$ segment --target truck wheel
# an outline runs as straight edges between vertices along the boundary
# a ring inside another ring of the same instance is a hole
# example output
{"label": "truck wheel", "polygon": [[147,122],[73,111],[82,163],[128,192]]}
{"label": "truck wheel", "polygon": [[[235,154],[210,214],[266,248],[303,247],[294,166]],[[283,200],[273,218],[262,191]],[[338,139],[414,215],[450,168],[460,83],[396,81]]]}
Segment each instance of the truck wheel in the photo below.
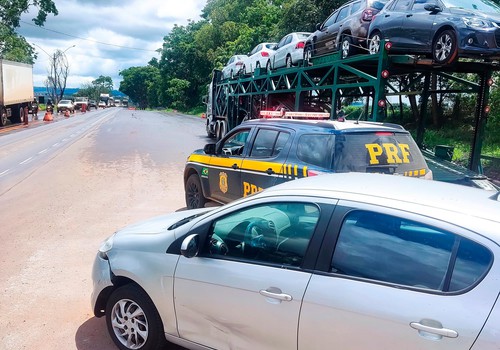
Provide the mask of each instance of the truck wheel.
{"label": "truck wheel", "polygon": [[216,137],[216,136],[211,130],[210,126],[211,122],[210,119],[212,118],[207,118],[206,126],[207,136],[212,139]]}
{"label": "truck wheel", "polygon": [[25,115],[24,109],[23,107],[19,107],[19,110],[17,116],[15,118],[15,122],[20,123],[24,123],[25,117],[28,117],[26,116]]}
{"label": "truck wheel", "polygon": [[226,122],[224,121],[220,121],[218,130],[217,141],[221,140],[225,135],[226,133]]}
{"label": "truck wheel", "polygon": [[7,112],[5,108],[4,107],[0,107],[0,126],[5,126],[7,123]]}
{"label": "truck wheel", "polygon": [[191,174],[188,178],[185,185],[185,197],[187,209],[191,209],[202,208],[204,207],[207,201],[203,194],[203,192],[200,180],[197,174]]}

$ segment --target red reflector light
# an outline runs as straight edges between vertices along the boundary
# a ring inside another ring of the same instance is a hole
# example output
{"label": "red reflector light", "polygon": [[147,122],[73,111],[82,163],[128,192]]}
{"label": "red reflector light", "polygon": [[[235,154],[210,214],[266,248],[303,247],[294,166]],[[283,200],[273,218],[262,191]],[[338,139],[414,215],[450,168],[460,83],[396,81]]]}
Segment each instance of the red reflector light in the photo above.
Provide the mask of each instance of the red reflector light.
{"label": "red reflector light", "polygon": [[378,136],[391,136],[394,134],[391,132],[376,132],[375,135]]}
{"label": "red reflector light", "polygon": [[392,43],[390,42],[386,42],[385,44],[385,48],[386,50],[390,50],[392,47]]}
{"label": "red reflector light", "polygon": [[261,51],[261,56],[264,57],[269,57],[269,53],[264,51]]}
{"label": "red reflector light", "polygon": [[305,45],[306,44],[302,41],[301,41],[297,43],[295,47],[295,49],[301,49],[301,48],[303,49]]}
{"label": "red reflector light", "polygon": [[243,65],[243,62],[241,61],[235,63],[236,66],[240,66]]}
{"label": "red reflector light", "polygon": [[388,70],[384,70],[381,72],[381,76],[385,79],[388,78],[390,74]]}
{"label": "red reflector light", "polygon": [[307,170],[307,175],[310,176],[317,176],[321,174],[322,173],[317,171],[311,170]]}
{"label": "red reflector light", "polygon": [[384,100],[379,100],[378,102],[378,106],[382,108],[384,108],[386,105],[386,101]]}

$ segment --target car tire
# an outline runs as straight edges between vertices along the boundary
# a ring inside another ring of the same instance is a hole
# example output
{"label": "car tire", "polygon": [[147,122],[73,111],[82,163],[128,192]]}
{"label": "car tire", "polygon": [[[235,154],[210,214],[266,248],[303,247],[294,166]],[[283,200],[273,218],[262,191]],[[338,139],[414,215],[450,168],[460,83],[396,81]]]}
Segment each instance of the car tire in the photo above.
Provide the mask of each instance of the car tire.
{"label": "car tire", "polygon": [[198,174],[191,174],[188,178],[185,185],[185,195],[186,205],[187,209],[192,209],[203,208],[207,201],[203,194],[203,192],[200,180]]}
{"label": "car tire", "polygon": [[368,50],[369,54],[373,55],[374,54],[378,54],[380,50],[381,42],[383,39],[382,33],[378,31],[374,31],[370,36],[368,40]]}
{"label": "car tire", "polygon": [[292,61],[291,56],[287,56],[286,59],[286,63],[285,61],[286,68],[291,68],[293,65]]}
{"label": "car tire", "polygon": [[272,70],[271,62],[269,59],[266,64],[266,69],[267,73],[270,73]]}
{"label": "car tire", "polygon": [[234,77],[234,73],[232,69],[230,72],[230,79],[233,79]]}
{"label": "car tire", "polygon": [[304,60],[304,65],[307,66],[311,65],[312,53],[312,47],[309,45],[305,47],[304,52],[303,58]]}
{"label": "car tire", "polygon": [[445,64],[451,64],[455,62],[458,57],[458,53],[457,36],[453,30],[444,30],[436,35],[435,39],[433,40],[432,51],[433,58],[436,63],[444,65]]}
{"label": "car tire", "polygon": [[109,297],[106,307],[106,321],[109,334],[119,349],[126,350],[136,349],[147,350],[157,350],[164,349],[167,345],[162,320],[154,304],[148,295],[140,287],[133,285],[125,285],[115,290]]}
{"label": "car tire", "polygon": [[341,42],[341,58],[343,59],[347,58],[355,53],[355,47],[353,46],[352,39],[350,35],[342,35]]}
{"label": "car tire", "polygon": [[256,70],[257,68],[261,68],[260,63],[261,62],[257,61],[255,66]]}

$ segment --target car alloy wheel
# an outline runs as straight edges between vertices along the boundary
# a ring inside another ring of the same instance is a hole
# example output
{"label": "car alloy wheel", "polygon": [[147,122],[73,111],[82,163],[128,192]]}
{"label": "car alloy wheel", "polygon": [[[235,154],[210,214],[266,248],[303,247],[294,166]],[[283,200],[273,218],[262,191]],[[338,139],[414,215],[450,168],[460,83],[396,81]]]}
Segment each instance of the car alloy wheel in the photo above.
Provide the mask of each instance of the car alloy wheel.
{"label": "car alloy wheel", "polygon": [[312,48],[311,46],[307,46],[304,50],[304,62],[306,66],[310,65],[312,56]]}
{"label": "car alloy wheel", "polygon": [[454,62],[457,57],[458,52],[457,47],[457,41],[456,36],[454,31],[450,30],[446,30],[438,34],[433,44],[433,57],[436,63],[441,64],[450,64]]}
{"label": "car alloy wheel", "polygon": [[202,208],[204,207],[206,202],[206,198],[204,197],[200,180],[197,174],[193,174],[188,177],[186,182],[185,189],[185,196],[187,209],[191,209]]}
{"label": "car alloy wheel", "polygon": [[286,61],[286,66],[287,68],[291,68],[293,66],[291,57],[289,56],[287,56]]}
{"label": "car alloy wheel", "polygon": [[160,317],[153,303],[147,294],[141,289],[134,285],[126,285],[115,290],[111,295],[107,303],[106,310],[106,320],[108,331],[116,345],[123,350],[141,349],[142,350],[153,350],[165,348],[167,342],[164,335],[163,325]]}
{"label": "car alloy wheel", "polygon": [[351,55],[351,39],[349,36],[345,35],[342,37],[341,48],[341,56],[343,60]]}
{"label": "car alloy wheel", "polygon": [[381,40],[383,39],[381,33],[377,32],[374,32],[370,37],[368,47],[369,53],[373,55],[373,54],[377,54],[380,50]]}

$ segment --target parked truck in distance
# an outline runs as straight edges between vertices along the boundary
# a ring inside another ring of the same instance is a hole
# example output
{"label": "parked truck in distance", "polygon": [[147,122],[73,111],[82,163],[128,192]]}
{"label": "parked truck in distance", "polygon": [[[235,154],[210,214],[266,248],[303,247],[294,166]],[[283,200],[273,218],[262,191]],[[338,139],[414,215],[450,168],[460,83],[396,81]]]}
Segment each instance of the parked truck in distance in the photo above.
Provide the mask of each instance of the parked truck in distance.
{"label": "parked truck in distance", "polygon": [[81,109],[83,104],[87,105],[88,108],[89,106],[89,101],[88,97],[76,97],[74,103],[74,105],[76,110],[80,110]]}
{"label": "parked truck in distance", "polygon": [[100,96],[99,105],[98,103],[99,108],[107,108],[109,103],[110,95],[108,94],[101,93]]}
{"label": "parked truck in distance", "polygon": [[34,99],[34,92],[32,66],[28,64],[21,63],[5,60],[0,60],[0,126],[5,126],[9,120],[13,123],[19,123],[25,121],[28,116],[28,111]]}

